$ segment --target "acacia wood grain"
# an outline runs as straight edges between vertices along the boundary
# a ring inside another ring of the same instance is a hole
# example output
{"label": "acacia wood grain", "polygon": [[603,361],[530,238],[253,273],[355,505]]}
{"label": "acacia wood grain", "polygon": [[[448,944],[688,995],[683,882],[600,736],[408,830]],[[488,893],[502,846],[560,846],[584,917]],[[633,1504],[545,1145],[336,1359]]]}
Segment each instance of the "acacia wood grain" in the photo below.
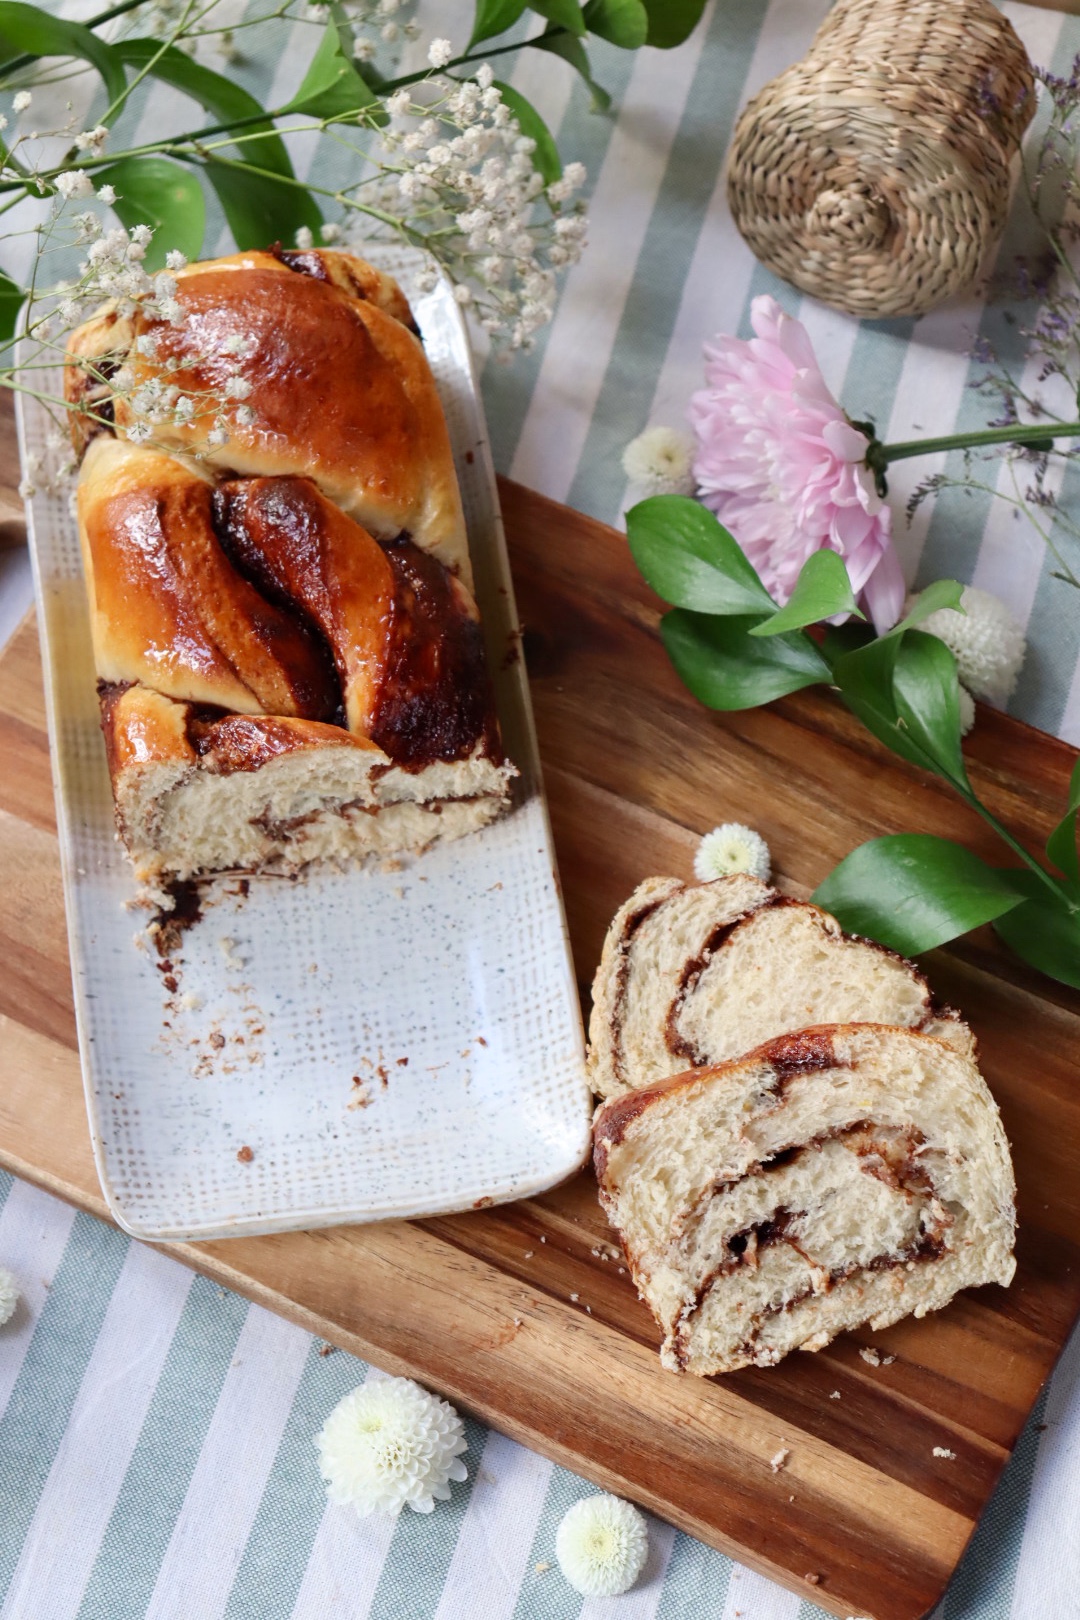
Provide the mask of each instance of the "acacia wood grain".
{"label": "acacia wood grain", "polygon": [[[876,1335],[848,1335],[823,1352],[705,1382],[663,1372],[656,1357],[657,1331],[626,1275],[587,1174],[538,1200],[436,1220],[170,1247],[177,1258],[354,1353],[421,1379],[479,1417],[841,1615],[916,1620],[938,1599],[1080,1309],[1080,1095],[1076,1083],[1080,997],[1027,972],[985,933],[927,962],[935,987],[970,1017],[1015,1150],[1022,1218],[1016,1283],[968,1293],[939,1315]],[[853,844],[886,830],[925,830],[959,838],[999,860],[983,824],[938,783],[897,762],[822,693],[801,694],[763,710],[723,717],[702,710],[673,676],[656,636],[660,607],[634,573],[622,536],[506,482],[502,492],[547,786],[578,975],[587,986],[610,915],[641,877],[658,871],[688,876],[699,833],[723,819],[747,820],[769,838],[785,888],[805,894]],[[106,1218],[90,1154],[77,1061],[36,636],[28,623],[0,659],[0,1053],[0,1164]],[[968,743],[977,788],[1035,846],[1059,817],[1075,753],[1059,742],[987,710]],[[874,1369],[857,1352],[871,1341],[897,1360]],[[778,1474],[768,1464],[783,1446],[791,1455]],[[934,1445],[956,1451],[955,1462],[933,1457]]]}

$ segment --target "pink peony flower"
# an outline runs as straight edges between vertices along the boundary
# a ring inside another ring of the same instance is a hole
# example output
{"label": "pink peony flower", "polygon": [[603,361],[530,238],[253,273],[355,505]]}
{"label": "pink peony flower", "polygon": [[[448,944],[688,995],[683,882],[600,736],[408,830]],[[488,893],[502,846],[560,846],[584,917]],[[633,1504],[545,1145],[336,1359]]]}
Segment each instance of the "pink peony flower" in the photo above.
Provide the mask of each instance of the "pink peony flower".
{"label": "pink peony flower", "polygon": [[746,341],[723,335],[705,347],[707,387],[692,395],[688,417],[699,441],[693,468],[700,497],[733,535],[778,603],[786,603],[806,559],[818,549],[830,548],[844,558],[855,594],[880,634],[900,618],[906,587],[891,538],[891,511],[878,495],[864,462],[869,440],[851,424],[826,386],[804,326],[786,315],[772,297],[760,296],[750,306],[755,338]]}

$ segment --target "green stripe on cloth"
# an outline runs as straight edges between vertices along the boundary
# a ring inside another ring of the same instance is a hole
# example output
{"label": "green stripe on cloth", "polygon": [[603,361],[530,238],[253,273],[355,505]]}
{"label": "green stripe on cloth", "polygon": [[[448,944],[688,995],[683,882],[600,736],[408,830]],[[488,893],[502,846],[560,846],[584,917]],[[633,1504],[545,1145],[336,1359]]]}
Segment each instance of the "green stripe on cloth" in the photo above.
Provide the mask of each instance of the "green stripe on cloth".
{"label": "green stripe on cloth", "polygon": [[[248,1310],[246,1301],[199,1276],[195,1278],[115,1505],[78,1614],[78,1620],[135,1620],[144,1613],[194,1469]],[[120,1234],[110,1234],[122,1250],[127,1244]]]}
{"label": "green stripe on cloth", "polygon": [[727,0],[716,7],[639,257],[579,466],[568,496],[569,505],[612,522],[616,518],[626,478],[621,469],[621,451],[646,426],[656,378],[665,358],[679,308],[679,298],[721,170],[741,90],[764,19],[762,0]]}
{"label": "green stripe on cloth", "polygon": [[561,1519],[575,1502],[588,1495],[595,1494],[595,1488],[563,1468],[556,1468],[552,1475],[526,1567],[526,1572],[513,1614],[513,1620],[577,1620],[583,1600],[566,1583],[557,1564],[555,1548],[556,1534]]}
{"label": "green stripe on cloth", "polygon": [[419,1514],[407,1509],[400,1515],[369,1614],[369,1620],[431,1620],[438,1605],[464,1513],[467,1507],[478,1461],[482,1453],[487,1430],[469,1418],[464,1424],[468,1448],[462,1459],[469,1471],[468,1481],[451,1486],[451,1501],[440,1503],[433,1515]]}
{"label": "green stripe on cloth", "polygon": [[731,1576],[732,1561],[720,1553],[681,1532],[676,1536],[667,1568],[662,1595],[655,1620],[687,1620],[691,1617],[719,1617],[723,1610]]}
{"label": "green stripe on cloth", "polygon": [[319,1472],[315,1438],[330,1412],[347,1393],[364,1382],[367,1370],[363,1363],[342,1351],[323,1356],[319,1341],[313,1341],[269,1478],[241,1560],[225,1613],[225,1620],[286,1620],[293,1610],[311,1550],[326,1504],[325,1488]]}
{"label": "green stripe on cloth", "polygon": [[129,1241],[82,1212],[75,1218],[65,1251],[0,1425],[0,1595],[7,1591],[38,1500],[66,1428],[67,1420],[124,1261]]}

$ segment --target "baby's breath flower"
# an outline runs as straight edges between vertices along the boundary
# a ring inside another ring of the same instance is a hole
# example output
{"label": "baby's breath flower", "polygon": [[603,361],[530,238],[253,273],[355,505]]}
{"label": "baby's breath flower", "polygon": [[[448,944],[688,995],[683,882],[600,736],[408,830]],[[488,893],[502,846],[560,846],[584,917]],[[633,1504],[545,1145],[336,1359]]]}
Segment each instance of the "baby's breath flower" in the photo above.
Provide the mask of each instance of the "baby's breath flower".
{"label": "baby's breath flower", "polygon": [[431,42],[428,51],[428,60],[431,66],[436,69],[445,68],[453,58],[453,49],[450,41],[440,36]]}
{"label": "baby's breath flower", "polygon": [[395,92],[387,99],[386,108],[391,117],[403,117],[408,114],[412,103],[409,90],[403,87]]}
{"label": "baby's breath flower", "polygon": [[255,420],[255,412],[251,407],[245,404],[242,404],[236,407],[236,419],[241,425],[248,426],[252,425]]}
{"label": "baby's breath flower", "polygon": [[659,425],[645,430],[627,445],[622,455],[622,467],[629,481],[647,496],[668,493],[691,495],[695,489],[692,467],[695,444],[691,435],[679,430]]}
{"label": "baby's breath flower", "polygon": [[331,244],[339,240],[342,234],[340,225],[333,222],[322,225],[321,230],[321,237],[324,243]]}
{"label": "baby's breath flower", "polygon": [[105,126],[99,125],[93,129],[81,132],[75,136],[75,147],[81,152],[89,152],[98,156],[103,150],[109,132]]}
{"label": "baby's breath flower", "polygon": [[225,383],[224,392],[226,398],[237,400],[246,400],[252,392],[252,385],[247,379],[238,375],[229,378]]}
{"label": "baby's breath flower", "polygon": [[585,1596],[617,1596],[629,1590],[644,1569],[648,1552],[648,1537],[645,1517],[632,1504],[611,1495],[603,1494],[584,1498],[573,1505],[561,1521],[556,1536],[556,1554],[563,1573],[572,1588]]}
{"label": "baby's breath flower", "polygon": [[308,251],[312,249],[314,245],[313,234],[309,226],[300,226],[295,233],[295,243],[297,248],[304,251]]}
{"label": "baby's breath flower", "polygon": [[186,267],[188,262],[187,257],[182,251],[174,249],[167,252],[165,262],[167,270],[172,271],[178,271]]}
{"label": "baby's breath flower", "polygon": [[959,691],[960,728],[962,736],[966,736],[972,729],[977,717],[975,703],[969,691],[961,684]]}
{"label": "baby's breath flower", "polygon": [[13,1316],[19,1297],[19,1290],[17,1282],[12,1273],[5,1268],[0,1268],[0,1325],[6,1324]]}
{"label": "baby's breath flower", "polygon": [[754,830],[743,824],[726,822],[703,836],[694,857],[694,872],[700,881],[709,882],[722,877],[744,873],[768,882],[771,870],[770,852],[764,839]]}
{"label": "baby's breath flower", "polygon": [[77,169],[60,172],[55,178],[54,183],[57,192],[66,200],[91,196],[95,193],[90,176],[86,171]]}
{"label": "baby's breath flower", "polygon": [[117,194],[114,187],[109,184],[105,184],[98,189],[96,194],[99,200],[109,206],[114,205],[117,199]]}
{"label": "baby's breath flower", "polygon": [[22,90],[15,94],[12,105],[16,114],[20,114],[29,109],[32,103],[32,93],[26,90]]}
{"label": "baby's breath flower", "polygon": [[436,1501],[450,1499],[450,1481],[463,1481],[468,1475],[460,1456],[467,1448],[462,1420],[450,1405],[406,1378],[372,1378],[346,1396],[329,1416],[316,1439],[322,1473],[331,1502],[353,1506],[362,1517],[372,1513],[398,1514],[406,1504],[415,1512],[432,1512]]}

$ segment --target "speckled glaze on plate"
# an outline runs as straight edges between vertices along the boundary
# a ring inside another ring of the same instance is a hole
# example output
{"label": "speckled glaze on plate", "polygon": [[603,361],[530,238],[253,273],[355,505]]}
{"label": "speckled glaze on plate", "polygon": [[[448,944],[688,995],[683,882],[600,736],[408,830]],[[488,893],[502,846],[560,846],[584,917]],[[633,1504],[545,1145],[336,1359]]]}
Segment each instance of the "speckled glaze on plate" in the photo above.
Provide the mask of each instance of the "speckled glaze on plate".
{"label": "speckled glaze on plate", "polygon": [[[583,1036],[522,661],[512,656],[517,622],[493,473],[464,324],[447,283],[412,299],[450,426],[505,745],[521,772],[511,813],[473,836],[431,851],[396,870],[310,870],[302,880],[219,878],[205,888],[204,912],[166,968],[145,945],[132,875],[114,832],[76,527],[66,498],[40,493],[28,502],[80,1047],[93,1148],[105,1197],[118,1224],[143,1240],[200,1240],[458,1210],[536,1193],[573,1173],[589,1149],[590,1099],[584,1076]],[[17,395],[22,456],[42,450],[49,419],[33,400]],[[399,277],[409,296],[422,260],[410,251],[378,247],[366,255]]]}

